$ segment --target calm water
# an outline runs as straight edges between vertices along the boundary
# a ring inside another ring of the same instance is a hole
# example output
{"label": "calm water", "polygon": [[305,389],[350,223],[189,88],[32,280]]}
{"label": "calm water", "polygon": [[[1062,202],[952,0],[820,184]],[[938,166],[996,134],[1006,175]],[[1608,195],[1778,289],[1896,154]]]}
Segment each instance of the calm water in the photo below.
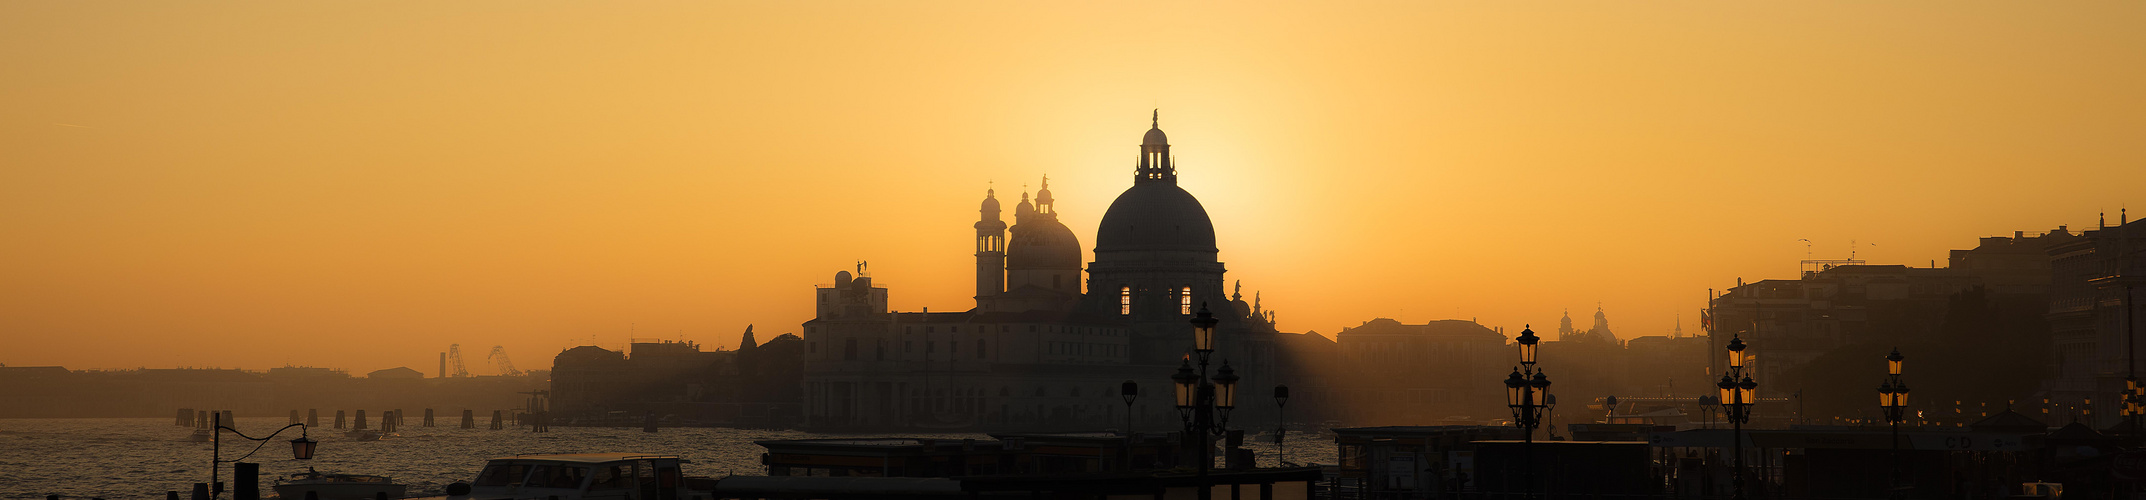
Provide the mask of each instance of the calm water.
{"label": "calm water", "polygon": [[[668,428],[652,434],[633,428],[591,428],[555,427],[549,433],[411,426],[378,441],[349,441],[333,429],[321,429],[310,436],[321,441],[313,461],[292,460],[287,442],[291,435],[279,436],[247,461],[261,463],[265,496],[274,478],[314,468],[320,471],[387,475],[411,487],[411,493],[440,491],[453,482],[471,480],[487,457],[528,453],[631,452],[678,455],[687,459],[686,474],[712,476],[765,474],[758,457],[765,451],[754,440],[857,436],[814,433],[713,428]],[[191,483],[207,481],[211,445],[187,441],[191,428],[173,426],[168,418],[134,419],[0,419],[0,499],[41,499],[50,493],[72,498],[138,499],[161,498],[166,490],[188,491]],[[1333,463],[1335,455],[1332,439],[1292,434],[1287,451],[1293,463]],[[234,427],[257,437],[287,424],[282,417],[240,418]],[[245,454],[253,444],[226,434],[223,451],[227,459]],[[952,439],[985,438],[982,434],[871,434]],[[1272,465],[1274,447],[1271,443],[1250,444],[1264,464]],[[223,469],[228,483],[229,464]]]}

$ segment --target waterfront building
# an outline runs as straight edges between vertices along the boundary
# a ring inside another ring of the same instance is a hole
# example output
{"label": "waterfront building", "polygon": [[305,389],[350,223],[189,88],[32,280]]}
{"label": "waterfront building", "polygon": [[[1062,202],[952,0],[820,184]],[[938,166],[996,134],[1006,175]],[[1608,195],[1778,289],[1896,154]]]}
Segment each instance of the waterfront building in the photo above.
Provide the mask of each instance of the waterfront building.
{"label": "waterfront building", "polygon": [[2119,395],[2125,387],[2125,379],[2143,367],[2137,366],[2133,341],[2137,338],[2139,317],[2146,309],[2138,299],[2140,284],[2146,284],[2146,232],[2146,223],[2121,218],[2118,225],[2083,231],[2081,235],[2047,247],[2045,256],[2051,262],[2047,319],[2051,328],[2053,375],[2043,386],[2051,407],[2092,408],[2092,423],[2097,429],[2116,424],[2121,417]]}
{"label": "waterfront building", "polygon": [[550,388],[552,421],[564,424],[638,425],[646,412],[675,417],[682,424],[774,425],[786,422],[797,414],[797,384],[803,343],[796,335],[784,334],[749,349],[704,351],[694,342],[636,338],[621,352],[594,346],[580,346],[564,350],[554,360]]}
{"label": "waterfront building", "polygon": [[1451,419],[1472,423],[1505,417],[1503,386],[1492,383],[1514,360],[1503,332],[1466,320],[1442,320],[1407,325],[1392,319],[1378,318],[1339,331],[1336,335],[1339,352],[1342,385],[1326,388],[1341,394],[1344,420],[1358,422],[1411,423]]}
{"label": "waterfront building", "polygon": [[[2019,231],[2010,237],[1983,237],[1975,249],[1952,251],[1945,266],[1870,265],[1859,260],[1806,260],[1799,279],[1772,279],[1740,284],[1711,299],[1706,315],[1711,326],[1711,352],[1718,352],[1722,344],[1739,335],[1749,344],[1755,379],[1783,381],[1800,367],[1840,347],[1861,343],[1935,342],[1952,299],[1963,292],[1978,290],[1992,301],[2013,304],[2038,303],[2048,293],[2049,279],[2035,277],[2049,268],[2049,257],[2035,253],[2075,238],[2064,226],[2053,231],[2031,236]],[[1793,387],[1780,384],[1762,385],[1759,390],[1773,396],[1788,396]],[[1722,358],[1716,355],[1709,360],[1709,373],[1722,373]]]}

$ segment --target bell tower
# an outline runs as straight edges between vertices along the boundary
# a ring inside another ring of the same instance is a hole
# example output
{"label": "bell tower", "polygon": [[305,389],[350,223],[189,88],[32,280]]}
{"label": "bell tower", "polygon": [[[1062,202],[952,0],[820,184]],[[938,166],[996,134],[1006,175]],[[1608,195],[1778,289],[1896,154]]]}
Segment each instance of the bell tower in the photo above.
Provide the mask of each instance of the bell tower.
{"label": "bell tower", "polygon": [[980,308],[985,298],[1005,292],[1007,225],[1001,218],[1000,204],[995,198],[995,190],[987,190],[987,195],[980,208],[980,219],[974,226],[976,230],[976,296]]}

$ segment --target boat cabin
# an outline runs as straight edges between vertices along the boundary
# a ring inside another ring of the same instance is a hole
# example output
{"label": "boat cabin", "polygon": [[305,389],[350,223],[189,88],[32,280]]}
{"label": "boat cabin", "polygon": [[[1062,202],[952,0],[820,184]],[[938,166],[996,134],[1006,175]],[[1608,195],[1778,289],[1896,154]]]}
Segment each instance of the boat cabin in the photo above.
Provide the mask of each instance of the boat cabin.
{"label": "boat cabin", "polygon": [[623,453],[591,453],[587,454],[554,454],[509,456],[491,459],[471,484],[470,498],[530,498],[568,500],[693,500],[700,496],[687,493],[678,456]]}

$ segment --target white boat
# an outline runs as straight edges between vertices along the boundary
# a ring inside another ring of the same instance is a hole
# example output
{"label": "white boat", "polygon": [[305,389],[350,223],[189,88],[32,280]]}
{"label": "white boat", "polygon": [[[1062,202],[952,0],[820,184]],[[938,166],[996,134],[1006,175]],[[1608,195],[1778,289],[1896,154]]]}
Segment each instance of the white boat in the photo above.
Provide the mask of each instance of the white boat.
{"label": "white boat", "polygon": [[210,442],[213,438],[211,431],[205,428],[198,428],[193,430],[188,439],[190,442]]}
{"label": "white boat", "polygon": [[391,479],[384,476],[349,474],[323,474],[309,468],[308,472],[295,474],[288,478],[279,480],[272,488],[282,500],[372,500],[384,493],[386,498],[404,498],[408,486],[393,483]]}
{"label": "white boat", "polygon": [[624,453],[587,453],[583,454],[552,454],[511,456],[491,459],[472,483],[452,485],[446,498],[572,500],[618,499],[623,500],[705,500],[712,497],[713,482],[704,478],[683,477],[680,467],[681,461],[676,455],[655,455]]}

